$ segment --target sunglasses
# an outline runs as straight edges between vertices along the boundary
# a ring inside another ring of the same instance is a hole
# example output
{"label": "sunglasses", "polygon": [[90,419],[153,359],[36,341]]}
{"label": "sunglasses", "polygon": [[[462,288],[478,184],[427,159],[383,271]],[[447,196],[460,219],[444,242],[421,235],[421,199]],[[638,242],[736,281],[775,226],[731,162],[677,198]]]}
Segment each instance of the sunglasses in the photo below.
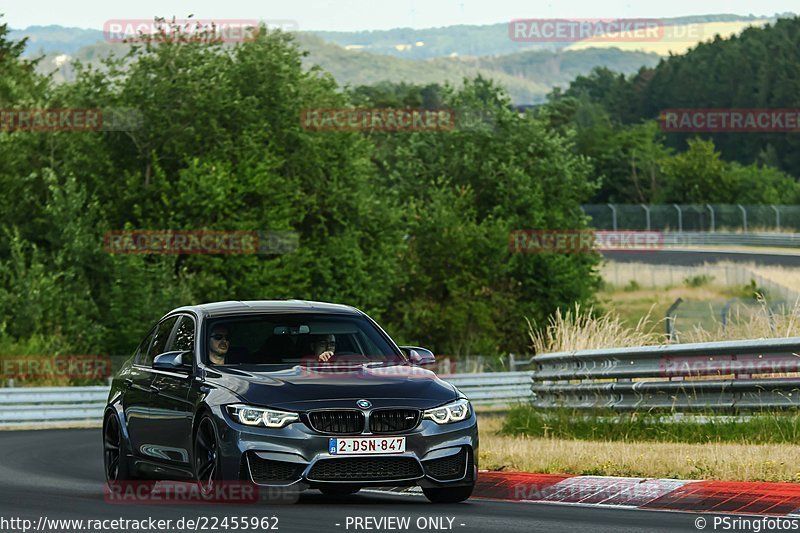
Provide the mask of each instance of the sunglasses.
{"label": "sunglasses", "polygon": [[210,336],[215,341],[228,340],[228,335],[220,334],[215,334]]}

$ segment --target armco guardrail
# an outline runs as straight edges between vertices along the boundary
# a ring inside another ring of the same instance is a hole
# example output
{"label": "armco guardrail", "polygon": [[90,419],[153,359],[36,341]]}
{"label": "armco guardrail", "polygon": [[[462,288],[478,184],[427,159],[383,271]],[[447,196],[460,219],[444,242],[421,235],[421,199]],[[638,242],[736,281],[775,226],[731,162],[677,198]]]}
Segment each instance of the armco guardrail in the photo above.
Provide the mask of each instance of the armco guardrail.
{"label": "armco guardrail", "polygon": [[531,394],[531,372],[496,372],[494,373],[466,374],[444,375],[440,377],[458,387],[470,400],[475,405],[505,405],[529,398]]}
{"label": "armco guardrail", "polygon": [[542,408],[565,407],[584,409],[606,408],[624,410],[672,409],[678,411],[688,410],[779,409],[800,406],[800,376],[800,358],[800,338],[791,338],[668,345],[629,348],[588,350],[537,355],[530,361],[534,365],[532,393],[534,405]]}
{"label": "armco guardrail", "polygon": [[8,427],[33,424],[47,426],[82,421],[101,420],[104,406],[110,389],[106,386],[93,386],[91,387],[58,387],[36,388],[0,388],[0,426]]}
{"label": "armco guardrail", "polygon": [[664,247],[730,246],[777,247],[795,248],[800,247],[800,233],[760,232],[743,233],[739,232],[663,232],[663,243]]}
{"label": "armco guardrail", "polygon": [[[10,427],[26,425],[48,426],[79,422],[95,422],[100,423],[109,392],[108,386],[88,387],[26,388],[0,388],[0,427]],[[493,373],[458,374],[441,376],[445,380],[454,384],[468,396],[473,403],[485,405],[505,405],[531,395],[531,372],[498,372]]]}

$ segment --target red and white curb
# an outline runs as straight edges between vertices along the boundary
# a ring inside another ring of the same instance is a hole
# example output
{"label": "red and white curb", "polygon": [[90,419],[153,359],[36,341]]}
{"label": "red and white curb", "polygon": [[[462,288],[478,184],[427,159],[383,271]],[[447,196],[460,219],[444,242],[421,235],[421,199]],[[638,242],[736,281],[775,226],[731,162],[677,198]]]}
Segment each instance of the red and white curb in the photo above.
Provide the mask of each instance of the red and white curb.
{"label": "red and white curb", "polygon": [[[572,504],[606,507],[710,513],[724,513],[800,517],[800,484],[775,482],[739,482],[585,476],[505,472],[480,472],[473,494],[474,498],[524,502]],[[410,489],[400,489],[407,493],[422,492],[417,486]]]}

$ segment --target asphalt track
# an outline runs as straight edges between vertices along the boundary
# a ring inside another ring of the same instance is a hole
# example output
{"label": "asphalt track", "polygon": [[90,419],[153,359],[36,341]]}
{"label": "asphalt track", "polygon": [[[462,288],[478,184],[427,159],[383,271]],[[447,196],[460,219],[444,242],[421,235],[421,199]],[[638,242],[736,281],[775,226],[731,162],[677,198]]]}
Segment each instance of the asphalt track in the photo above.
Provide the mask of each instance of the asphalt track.
{"label": "asphalt track", "polygon": [[[299,502],[291,505],[171,504],[112,504],[104,500],[101,436],[99,429],[70,429],[65,430],[13,431],[0,432],[0,519],[15,517],[32,520],[36,526],[41,516],[49,519],[169,519],[236,516],[251,517],[275,516],[281,532],[376,531],[534,532],[591,531],[596,532],[696,531],[695,520],[699,515],[688,513],[605,508],[569,505],[524,503],[474,499],[461,504],[431,505],[422,496],[371,492],[342,497],[327,497],[316,491],[307,491],[301,495]],[[410,527],[403,529],[371,529],[346,527],[348,517],[382,517],[386,516],[411,517]],[[435,529],[416,526],[419,517],[453,517],[452,528]],[[703,515],[709,523],[706,529],[711,530],[712,515]],[[42,529],[46,531],[74,531],[74,529]],[[179,529],[161,529],[165,533]]]}
{"label": "asphalt track", "polygon": [[653,251],[606,251],[602,253],[606,259],[621,262],[629,262],[650,264],[669,265],[691,266],[724,261],[729,262],[755,263],[762,265],[769,265],[791,267],[800,267],[800,252],[788,249],[784,252],[761,252],[754,248],[752,251],[729,251],[690,249],[682,250],[668,249]]}

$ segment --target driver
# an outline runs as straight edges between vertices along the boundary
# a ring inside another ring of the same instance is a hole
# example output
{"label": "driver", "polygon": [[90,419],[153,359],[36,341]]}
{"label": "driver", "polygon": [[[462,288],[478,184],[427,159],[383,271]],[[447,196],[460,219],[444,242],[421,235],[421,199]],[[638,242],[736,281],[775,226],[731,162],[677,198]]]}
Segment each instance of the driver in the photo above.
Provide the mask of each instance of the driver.
{"label": "driver", "polygon": [[228,352],[230,345],[228,328],[224,325],[214,325],[209,338],[209,360],[211,364],[218,365],[225,365],[225,357]]}
{"label": "driver", "polygon": [[321,362],[327,362],[334,356],[334,352],[336,348],[335,334],[328,334],[326,335],[316,335],[311,342],[311,347],[313,351],[313,355]]}

